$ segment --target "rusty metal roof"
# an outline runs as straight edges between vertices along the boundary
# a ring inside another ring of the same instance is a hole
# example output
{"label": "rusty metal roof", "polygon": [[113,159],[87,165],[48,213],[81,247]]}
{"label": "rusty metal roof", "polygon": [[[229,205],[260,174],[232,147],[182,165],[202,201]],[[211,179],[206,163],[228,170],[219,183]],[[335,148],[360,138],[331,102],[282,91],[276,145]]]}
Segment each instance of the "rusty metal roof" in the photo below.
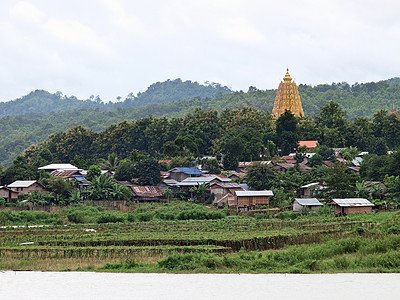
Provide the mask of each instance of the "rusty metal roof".
{"label": "rusty metal roof", "polygon": [[80,176],[80,172],[77,170],[55,170],[50,173],[52,176],[57,177],[69,178],[73,176],[73,175],[77,175],[78,172]]}
{"label": "rusty metal roof", "polygon": [[159,197],[164,195],[164,189],[160,186],[131,186],[134,196],[145,197]]}

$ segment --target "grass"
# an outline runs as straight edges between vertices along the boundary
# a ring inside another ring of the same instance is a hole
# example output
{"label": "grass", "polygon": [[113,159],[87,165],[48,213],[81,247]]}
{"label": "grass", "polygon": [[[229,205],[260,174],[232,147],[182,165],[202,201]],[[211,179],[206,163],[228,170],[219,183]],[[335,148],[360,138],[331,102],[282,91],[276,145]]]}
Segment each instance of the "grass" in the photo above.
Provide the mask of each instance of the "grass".
{"label": "grass", "polygon": [[[106,211],[102,208],[81,206],[64,209],[56,213],[22,211],[16,212],[0,211],[1,225],[44,224],[49,226],[43,227],[0,227],[0,270],[79,270],[113,272],[171,272],[194,273],[200,272],[225,273],[324,273],[347,272],[400,272],[400,216],[399,212],[365,214],[342,217],[313,215],[305,216],[289,213],[273,217],[226,216],[225,212],[190,203],[142,204],[132,212]],[[34,243],[29,245],[20,245],[27,242]]]}

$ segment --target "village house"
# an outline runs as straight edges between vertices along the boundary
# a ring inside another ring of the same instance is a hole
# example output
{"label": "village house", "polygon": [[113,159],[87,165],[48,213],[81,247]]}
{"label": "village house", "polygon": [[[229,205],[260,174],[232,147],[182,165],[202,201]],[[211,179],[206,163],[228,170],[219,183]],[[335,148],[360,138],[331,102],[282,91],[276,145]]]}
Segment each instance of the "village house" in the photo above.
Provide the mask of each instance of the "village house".
{"label": "village house", "polygon": [[162,199],[165,193],[164,189],[160,186],[131,186],[132,193],[133,195],[133,199],[137,200],[138,201],[160,201],[161,197]]}
{"label": "village house", "polygon": [[64,170],[73,171],[77,171],[82,170],[73,165],[68,163],[59,163],[55,164],[52,164],[44,166],[38,168],[39,170],[43,170],[50,173],[57,170]]}
{"label": "village house", "polygon": [[227,177],[231,179],[231,180],[238,179],[238,178],[243,179],[245,177],[246,173],[244,172],[242,172],[230,171],[229,175]]}
{"label": "village house", "polygon": [[7,187],[13,190],[22,194],[29,194],[33,192],[33,191],[37,191],[41,193],[50,193],[50,191],[45,188],[42,184],[35,180],[18,180],[8,185]]}
{"label": "village house", "polygon": [[[290,168],[295,168],[296,166],[296,164],[290,163],[277,163],[272,167],[282,173],[286,173]],[[311,169],[312,168],[304,164],[300,163],[299,165],[298,163],[299,169],[299,171],[301,175],[305,174],[305,173]]]}
{"label": "village house", "polygon": [[360,213],[371,213],[374,206],[371,202],[366,199],[362,198],[346,198],[342,199],[332,199],[328,204],[332,206],[334,209],[334,214],[339,215],[344,215]]}
{"label": "village house", "polygon": [[306,208],[313,212],[317,212],[321,206],[323,206],[324,205],[315,198],[295,198],[292,205],[292,210],[295,212],[302,212],[303,209]]}
{"label": "village house", "polygon": [[217,206],[221,206],[228,202],[228,196],[234,197],[235,193],[235,191],[244,191],[244,190],[239,184],[230,182],[214,182],[209,187],[211,194],[214,194],[214,199],[213,204]]}
{"label": "village house", "polygon": [[17,192],[13,190],[12,189],[5,186],[0,186],[0,197],[5,199],[8,202],[13,202],[13,200],[17,200],[18,198],[19,192]]}
{"label": "village house", "polygon": [[255,209],[257,206],[262,205],[269,205],[269,198],[273,196],[273,192],[269,190],[264,190],[266,191],[235,191],[234,203],[231,206],[231,208],[235,208],[239,211],[245,211]]}
{"label": "village house", "polygon": [[309,198],[307,197],[318,195],[322,190],[326,188],[323,183],[315,182],[313,183],[311,183],[301,186],[297,192],[297,195],[302,198]]}
{"label": "village house", "polygon": [[200,177],[204,172],[196,168],[182,167],[177,167],[168,171],[169,175],[168,179],[173,179],[179,182],[180,182],[189,177]]}

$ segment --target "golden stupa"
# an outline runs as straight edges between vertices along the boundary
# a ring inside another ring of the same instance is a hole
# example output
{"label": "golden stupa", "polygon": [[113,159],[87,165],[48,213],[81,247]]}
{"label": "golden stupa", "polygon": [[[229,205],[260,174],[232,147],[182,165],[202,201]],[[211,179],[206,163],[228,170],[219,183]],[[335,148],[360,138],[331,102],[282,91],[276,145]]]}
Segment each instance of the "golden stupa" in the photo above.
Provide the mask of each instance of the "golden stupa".
{"label": "golden stupa", "polygon": [[305,116],[304,114],[297,86],[290,76],[287,68],[287,72],[283,80],[279,85],[273,108],[272,113],[276,118],[280,117],[287,109],[289,111],[297,117]]}

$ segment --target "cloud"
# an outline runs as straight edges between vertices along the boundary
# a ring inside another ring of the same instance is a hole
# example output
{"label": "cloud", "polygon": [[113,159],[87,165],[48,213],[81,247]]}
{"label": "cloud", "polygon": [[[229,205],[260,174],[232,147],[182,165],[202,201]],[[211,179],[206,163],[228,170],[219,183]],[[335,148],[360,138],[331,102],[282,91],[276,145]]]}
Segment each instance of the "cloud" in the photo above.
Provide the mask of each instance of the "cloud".
{"label": "cloud", "polygon": [[17,3],[10,9],[9,13],[11,17],[20,20],[30,23],[41,23],[45,15],[44,13],[35,7],[32,3],[25,1],[21,1]]}
{"label": "cloud", "polygon": [[59,20],[52,18],[43,25],[43,29],[50,35],[68,44],[78,47],[83,46],[92,50],[98,53],[107,54],[112,53],[112,50],[106,42],[104,38],[99,37],[93,29],[87,26],[76,20]]}
{"label": "cloud", "polygon": [[219,35],[223,38],[237,42],[247,44],[262,44],[265,40],[264,35],[251,26],[247,21],[241,18],[237,18],[233,19],[225,19],[219,24],[218,29]]}
{"label": "cloud", "polygon": [[134,9],[128,10],[125,7],[123,2],[119,0],[102,0],[100,1],[108,12],[111,23],[119,29],[123,29],[131,34],[142,37],[151,37],[156,36],[162,34],[162,30],[157,30],[151,29],[151,27],[147,25],[138,17],[134,14],[135,10]]}

